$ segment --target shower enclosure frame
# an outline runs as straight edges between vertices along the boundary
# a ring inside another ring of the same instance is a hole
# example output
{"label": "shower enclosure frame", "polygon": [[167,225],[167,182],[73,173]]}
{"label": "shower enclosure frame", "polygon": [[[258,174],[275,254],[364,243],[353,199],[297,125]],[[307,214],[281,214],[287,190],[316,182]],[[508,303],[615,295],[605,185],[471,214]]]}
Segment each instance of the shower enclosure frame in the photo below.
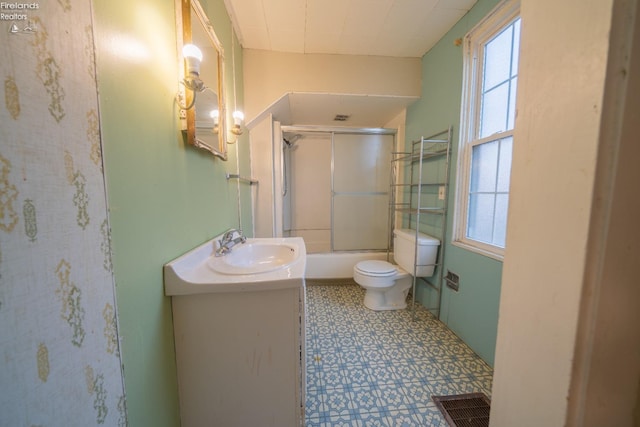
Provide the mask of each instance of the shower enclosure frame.
{"label": "shower enclosure frame", "polygon": [[[334,241],[335,219],[335,199],[336,195],[344,195],[348,193],[337,193],[335,190],[335,184],[334,180],[335,172],[335,137],[337,134],[358,135],[391,135],[393,138],[391,150],[391,154],[397,149],[397,129],[383,128],[364,128],[312,126],[300,125],[294,126],[284,124],[281,128],[282,139],[285,133],[306,133],[331,134],[331,161],[330,165],[331,185],[330,228],[330,253],[339,253],[370,252],[389,253],[392,249],[390,245],[390,238],[391,228],[387,227],[386,244],[386,248],[378,249],[358,249],[336,250]],[[381,192],[360,192],[357,194],[374,196],[379,195],[386,195],[391,199],[392,193],[389,190]],[[281,150],[281,164],[282,182],[285,181],[284,173],[285,157],[284,146]],[[283,190],[280,196],[284,197],[285,190],[283,185]],[[282,213],[284,225],[284,207]],[[290,186],[289,178],[286,179]]]}

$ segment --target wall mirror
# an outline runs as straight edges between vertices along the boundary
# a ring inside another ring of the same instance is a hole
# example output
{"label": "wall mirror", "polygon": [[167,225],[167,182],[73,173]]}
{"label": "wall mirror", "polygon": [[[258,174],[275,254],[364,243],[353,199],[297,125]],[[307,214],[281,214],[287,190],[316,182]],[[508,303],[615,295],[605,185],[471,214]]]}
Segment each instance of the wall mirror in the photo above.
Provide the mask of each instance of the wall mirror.
{"label": "wall mirror", "polygon": [[[176,0],[178,26],[182,29],[178,33],[178,50],[182,53],[182,45],[189,43],[195,44],[201,51],[203,58],[200,67],[200,77],[204,84],[204,89],[200,91],[192,91],[181,85],[182,98],[186,107],[192,104],[195,95],[195,102],[191,108],[181,111],[182,127],[187,143],[210,152],[223,160],[227,160],[226,123],[226,113],[223,90],[224,84],[223,72],[224,66],[224,59],[223,48],[216,35],[213,27],[198,0]],[[185,62],[180,54],[181,62]],[[187,72],[185,68],[183,74]]]}

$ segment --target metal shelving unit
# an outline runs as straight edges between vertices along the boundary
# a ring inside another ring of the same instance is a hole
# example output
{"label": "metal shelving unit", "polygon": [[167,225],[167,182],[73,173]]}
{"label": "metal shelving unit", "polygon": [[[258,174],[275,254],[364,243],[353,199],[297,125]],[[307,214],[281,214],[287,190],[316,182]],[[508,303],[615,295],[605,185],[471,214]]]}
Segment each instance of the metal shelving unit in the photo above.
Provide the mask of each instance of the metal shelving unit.
{"label": "metal shelving unit", "polygon": [[[438,293],[438,307],[426,307],[439,316],[443,278],[443,265],[445,246],[447,211],[447,200],[449,185],[449,173],[451,153],[451,144],[452,126],[447,129],[412,142],[411,151],[407,152],[394,152],[392,161],[391,174],[391,189],[389,223],[389,247],[392,247],[394,226],[398,215],[401,215],[403,227],[415,230],[416,243],[416,257],[414,263],[411,310],[414,310],[416,295],[416,281],[421,280]],[[428,226],[439,229],[439,233],[430,232],[426,233],[440,240],[435,266],[436,270],[432,278],[417,277],[417,269],[426,265],[417,265],[418,234],[421,230],[421,225],[424,229]],[[436,172],[437,178],[430,182],[425,182],[425,172],[434,167],[439,168]],[[435,217],[439,217],[439,227],[423,224],[421,220],[431,220]],[[401,183],[396,182],[399,173],[403,173],[406,181]],[[439,193],[443,194],[443,198],[438,197]]]}

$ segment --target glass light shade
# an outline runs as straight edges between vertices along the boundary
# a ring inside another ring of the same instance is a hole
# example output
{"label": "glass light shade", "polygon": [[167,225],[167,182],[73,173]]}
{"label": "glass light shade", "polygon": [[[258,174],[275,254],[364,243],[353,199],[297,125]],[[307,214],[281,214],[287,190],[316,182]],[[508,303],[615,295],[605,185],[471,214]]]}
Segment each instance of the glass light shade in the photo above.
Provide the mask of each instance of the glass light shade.
{"label": "glass light shade", "polygon": [[239,126],[242,122],[244,119],[244,114],[240,111],[236,111],[233,113],[234,125],[235,125]]}
{"label": "glass light shade", "polygon": [[187,44],[183,46],[183,50],[182,50],[184,58],[195,58],[199,61],[202,61],[203,57],[202,52],[196,45],[192,44]]}
{"label": "glass light shade", "polygon": [[187,64],[187,72],[190,74],[194,74],[199,75],[200,68],[200,64],[203,58],[201,50],[196,46],[192,44],[188,44],[183,47],[183,55]]}
{"label": "glass light shade", "polygon": [[216,125],[219,121],[219,110],[215,109],[216,110],[211,110],[210,115],[210,116],[213,120]]}

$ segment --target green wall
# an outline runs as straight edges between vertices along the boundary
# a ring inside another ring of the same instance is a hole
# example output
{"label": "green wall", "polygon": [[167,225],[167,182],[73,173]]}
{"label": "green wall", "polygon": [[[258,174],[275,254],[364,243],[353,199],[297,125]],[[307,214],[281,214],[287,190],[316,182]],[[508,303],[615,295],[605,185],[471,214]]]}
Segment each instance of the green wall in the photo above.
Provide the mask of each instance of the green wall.
{"label": "green wall", "polygon": [[[225,180],[225,172],[236,172],[236,146],[240,145],[241,174],[249,174],[247,135],[242,135],[239,144],[230,147],[229,162],[224,162],[203,151],[184,145],[178,126],[175,96],[178,89],[178,62],[174,2],[170,0],[94,0],[94,26],[102,137],[118,308],[119,332],[121,336],[129,426],[179,426],[178,397],[170,298],[164,296],[162,268],[165,263],[229,228],[238,225],[236,184]],[[222,0],[202,0],[225,50],[227,103],[233,107],[230,22]],[[243,188],[243,226],[251,231],[248,189]],[[242,99],[242,79],[241,49],[236,45],[236,64],[239,99]]]}
{"label": "green wall", "polygon": [[[486,361],[493,365],[496,342],[502,263],[492,259],[452,245],[451,240],[457,166],[463,65],[463,47],[455,45],[455,40],[462,38],[497,4],[498,0],[481,0],[422,58],[422,90],[421,99],[408,108],[406,133],[408,142],[453,126],[452,153],[448,202],[447,235],[445,250],[444,271],[450,270],[460,276],[460,289],[457,293],[444,286],[442,296],[440,318],[445,323]],[[427,307],[432,307],[435,296],[427,287],[421,287],[417,293],[417,299]]]}

